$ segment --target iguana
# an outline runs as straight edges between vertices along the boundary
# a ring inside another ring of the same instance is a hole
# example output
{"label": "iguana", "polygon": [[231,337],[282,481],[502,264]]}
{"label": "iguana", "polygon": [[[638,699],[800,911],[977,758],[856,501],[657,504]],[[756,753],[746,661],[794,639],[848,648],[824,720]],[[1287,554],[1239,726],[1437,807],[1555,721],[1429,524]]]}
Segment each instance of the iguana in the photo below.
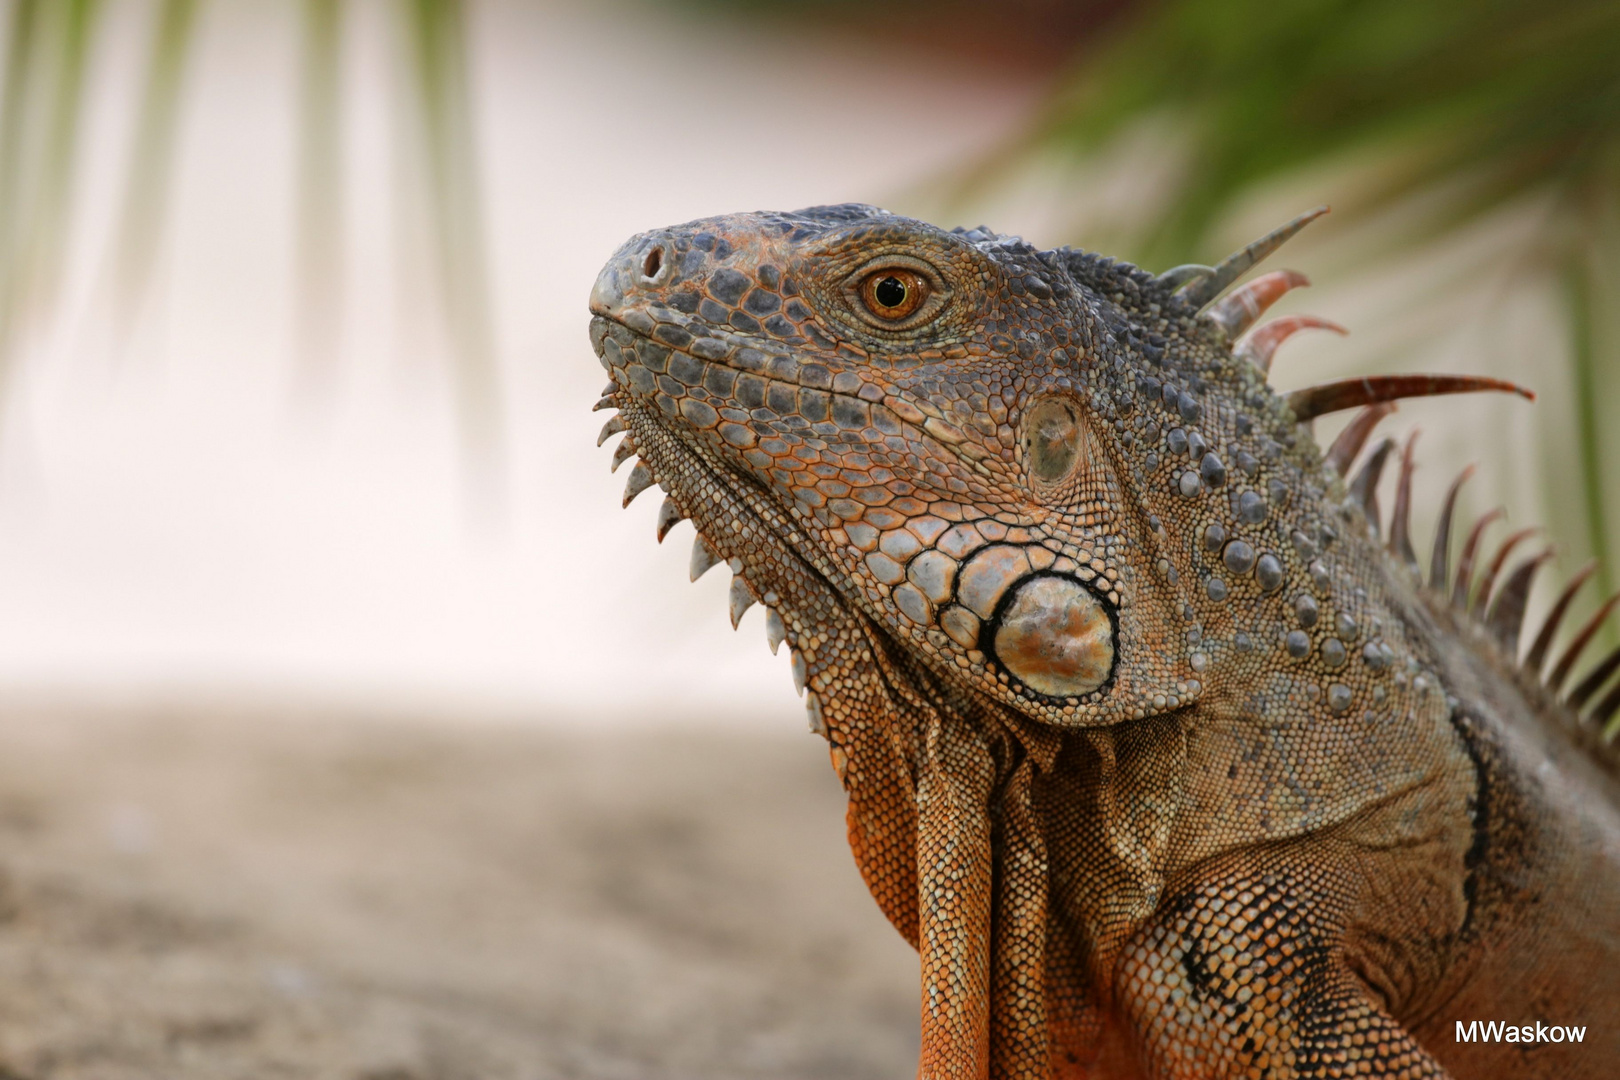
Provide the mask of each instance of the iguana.
{"label": "iguana", "polygon": [[[861,873],[888,919],[921,953],[921,1077],[1599,1077],[1620,1066],[1620,791],[1600,731],[1620,707],[1619,651],[1565,690],[1597,618],[1553,657],[1552,645],[1581,574],[1528,646],[1520,648],[1526,598],[1544,554],[1504,569],[1517,535],[1480,569],[1484,521],[1469,533],[1451,570],[1453,485],[1425,579],[1410,542],[1412,443],[1406,443],[1387,534],[1374,491],[1395,444],[1385,439],[1345,482],[1379,419],[1403,396],[1516,387],[1480,377],[1414,376],[1353,379],[1278,395],[1266,383],[1272,351],[1291,333],[1325,322],[1296,316],[1253,326],[1269,304],[1305,279],[1288,271],[1237,281],[1314,215],[1306,214],[1213,267],[1179,267],[1157,276],[1083,250],[1045,250],[983,228],[949,231],[860,204],[714,218],[637,235],[610,258],[591,291],[591,340],[612,380],[598,406],[616,409],[601,437],[623,432],[614,467],[635,455],[624,503],[656,482],[666,490],[657,534],[689,517],[697,528],[692,577],[723,561],[732,569],[731,618],[762,601],[770,643],[791,645],[794,677],[848,795],[848,836]],[[1325,454],[1312,438],[1312,418],[1359,405],[1363,410]]]}

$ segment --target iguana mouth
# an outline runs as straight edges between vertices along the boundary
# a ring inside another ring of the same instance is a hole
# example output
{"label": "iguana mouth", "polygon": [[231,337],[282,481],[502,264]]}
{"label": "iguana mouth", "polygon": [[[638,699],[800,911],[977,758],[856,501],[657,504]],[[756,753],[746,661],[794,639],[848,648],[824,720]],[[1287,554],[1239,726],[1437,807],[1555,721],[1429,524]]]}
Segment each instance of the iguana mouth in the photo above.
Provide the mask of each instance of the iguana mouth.
{"label": "iguana mouth", "polygon": [[[651,395],[640,392],[630,371],[646,371],[649,358],[666,379],[671,366],[700,386],[715,363],[655,340],[616,319],[596,315],[591,324],[591,343],[613,380],[603,398],[619,411],[604,427],[601,441],[623,431],[614,467],[633,455],[639,458],[627,483],[624,506],[655,483],[667,493],[658,521],[659,541],[679,521],[690,518],[696,531],[691,562],[692,581],[721,561],[733,572],[729,606],[733,628],[754,602],[766,605],[767,640],[774,653],[784,639],[794,651],[794,679],[801,692],[806,678],[794,627],[802,621],[794,602],[801,589],[785,579],[811,580],[855,622],[830,566],[814,565],[794,541],[803,539],[788,511],[781,508],[766,484],[730,463],[710,447],[680,436],[674,425],[686,422],[658,407],[655,387]],[[811,704],[811,726],[819,732],[819,707]],[[882,631],[863,619],[868,628]]]}
{"label": "iguana mouth", "polygon": [[[685,517],[704,516],[704,540],[724,546],[729,523],[714,518],[710,499],[700,499],[681,478],[681,461],[700,461],[710,482],[730,487],[752,520],[771,532],[784,551],[801,557],[801,526],[811,526],[811,505],[793,506],[775,494],[767,480],[750,472],[749,466],[764,471],[772,462],[769,437],[761,438],[750,426],[749,409],[765,408],[804,426],[806,433],[822,422],[845,427],[874,422],[869,402],[858,393],[840,392],[831,373],[820,365],[802,363],[784,352],[764,353],[729,333],[665,308],[658,309],[656,323],[636,307],[611,315],[597,311],[591,325],[592,346],[610,376],[626,430],[636,415],[665,434],[666,439],[633,430],[618,453],[640,455],[645,472],[630,476],[626,501],[655,482],[663,486]],[[842,575],[824,557],[813,569],[832,588]],[[689,434],[711,431],[725,446],[728,456]],[[604,431],[604,441],[615,424],[611,419]],[[667,444],[661,451],[645,443]],[[822,497],[800,493],[799,500]]]}
{"label": "iguana mouth", "polygon": [[[691,513],[713,518],[704,505],[715,501],[696,498],[695,485],[680,482],[685,468],[700,468],[703,479],[730,489],[745,488],[748,494],[738,493],[740,504],[761,526],[770,529],[776,522],[751,505],[754,499],[769,498],[763,485],[727,464],[705,446],[678,437],[669,427],[679,421],[680,409],[658,408],[659,387],[644,376],[675,378],[667,373],[671,367],[681,370],[684,391],[709,381],[710,361],[660,342],[616,320],[597,315],[592,321],[592,340],[598,356],[614,381],[609,388],[620,414],[615,418],[628,434],[618,453],[639,456],[646,480],[633,476],[625,505],[649,485],[656,484]],[[719,520],[704,520],[698,531],[714,534],[705,538],[717,540],[725,527]],[[643,426],[650,425],[668,433],[668,440],[654,438]],[[605,433],[604,439],[619,430],[611,419]]]}
{"label": "iguana mouth", "polygon": [[[755,599],[776,612],[783,592],[762,580],[767,572],[745,553],[732,554],[728,540],[739,513],[769,532],[783,555],[803,562],[802,529],[815,528],[811,506],[785,506],[767,480],[727,457],[746,456],[761,440],[749,427],[737,371],[754,373],[764,387],[753,390],[760,403],[771,402],[785,415],[802,416],[807,403],[800,392],[806,365],[785,354],[765,354],[700,321],[660,308],[655,322],[633,308],[626,314],[646,322],[639,328],[630,319],[597,313],[590,332],[594,348],[614,381],[610,388],[621,411],[615,422],[629,429],[615,456],[616,464],[637,453],[641,459],[627,486],[626,503],[655,482],[668,493],[658,535],[685,516],[692,519],[700,537],[692,562],[694,579],[718,558],[728,562],[741,584],[734,584],[731,606],[734,625]],[[1110,597],[1062,566],[1031,565],[1022,548],[992,545],[960,558],[959,586],[941,612],[944,631],[965,647],[977,649],[1032,697],[1061,703],[1107,692],[1118,665],[1119,611]],[[821,414],[811,405],[807,428],[825,420],[849,425],[867,405],[857,395],[822,392]],[[840,586],[846,575],[826,558],[810,569],[848,604],[861,605]],[[717,500],[697,495],[705,484],[729,487],[735,498],[723,501],[732,508],[717,514]],[[701,464],[701,481],[681,480],[689,461]],[[715,430],[726,447],[688,436]],[[698,355],[693,347],[702,342],[708,355]],[[919,623],[932,613],[917,612]],[[779,390],[792,400],[776,400]]]}
{"label": "iguana mouth", "polygon": [[[623,429],[630,433],[618,452],[626,457],[637,454],[647,479],[632,477],[625,504],[654,482],[681,506],[685,516],[702,515],[706,540],[718,541],[729,526],[722,520],[714,520],[707,506],[717,500],[699,498],[691,483],[682,483],[683,463],[701,468],[703,479],[736,492],[741,508],[762,527],[776,533],[783,523],[780,511],[765,510],[762,501],[775,508],[766,484],[728,462],[705,445],[679,436],[672,426],[695,424],[687,414],[703,409],[720,416],[720,411],[698,396],[683,410],[657,382],[660,378],[677,381],[684,405],[687,392],[718,394],[712,372],[725,365],[660,341],[620,321],[600,315],[593,318],[591,332],[594,349],[613,380],[610,387]],[[650,431],[637,431],[644,423],[666,433],[666,439],[653,438]],[[791,535],[777,534],[784,550],[792,551]],[[604,431],[603,441],[618,430],[611,419]]]}

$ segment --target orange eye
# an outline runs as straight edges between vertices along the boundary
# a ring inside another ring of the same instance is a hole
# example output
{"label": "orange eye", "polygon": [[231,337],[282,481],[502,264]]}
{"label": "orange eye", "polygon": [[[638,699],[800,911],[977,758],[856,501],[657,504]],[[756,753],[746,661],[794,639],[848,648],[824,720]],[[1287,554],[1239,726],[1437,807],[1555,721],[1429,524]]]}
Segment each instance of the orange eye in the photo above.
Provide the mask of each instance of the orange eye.
{"label": "orange eye", "polygon": [[895,267],[873,271],[862,280],[859,290],[862,301],[871,314],[886,322],[901,322],[917,312],[927,298],[930,285],[920,273],[907,268]]}

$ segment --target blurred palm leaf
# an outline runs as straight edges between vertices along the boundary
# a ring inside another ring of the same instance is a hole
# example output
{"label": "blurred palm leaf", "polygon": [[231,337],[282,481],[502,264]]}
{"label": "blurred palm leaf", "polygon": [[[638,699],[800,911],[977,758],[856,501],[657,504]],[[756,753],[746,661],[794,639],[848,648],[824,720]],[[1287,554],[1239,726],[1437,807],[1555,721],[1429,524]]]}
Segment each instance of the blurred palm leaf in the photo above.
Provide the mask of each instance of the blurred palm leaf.
{"label": "blurred palm leaf", "polygon": [[463,0],[404,0],[406,48],[413,72],[414,110],[406,110],[417,126],[417,156],[424,177],[425,215],[430,264],[458,364],[456,375],[465,432],[477,439],[480,447],[488,451],[498,439],[495,404],[496,386],[488,305],[477,145],[473,129]]}
{"label": "blurred palm leaf", "polygon": [[[0,76],[0,380],[11,364],[21,331],[50,312],[59,286],[77,182],[77,154],[84,128],[84,93],[98,36],[106,34],[112,16],[137,9],[129,0],[9,0],[4,74]],[[385,8],[397,25],[401,141],[410,151],[402,157],[401,186],[415,192],[433,285],[454,359],[464,429],[485,445],[493,438],[494,374],[483,248],[479,164],[469,88],[464,0],[393,0]],[[299,75],[301,139],[298,184],[299,344],[308,368],[322,368],[333,358],[342,308],[343,46],[352,5],[340,0],[306,0],[296,9],[303,25],[303,58]],[[202,0],[160,0],[150,9],[142,79],[130,119],[134,132],[123,178],[123,201],[107,256],[106,292],[121,332],[138,313],[153,281],[164,232],[178,134],[186,103],[185,80],[198,48],[197,28],[208,7]]]}
{"label": "blurred palm leaf", "polygon": [[113,260],[114,283],[120,323],[126,323],[137,312],[148,286],[167,203],[184,74],[198,8],[198,0],[163,0],[153,29],[144,88],[138,112],[118,241]]}
{"label": "blurred palm leaf", "polygon": [[1173,118],[1184,139],[1185,167],[1155,222],[1139,239],[1139,255],[1150,260],[1178,257],[1196,249],[1237,198],[1281,174],[1358,154],[1394,159],[1382,178],[1366,186],[1362,202],[1372,204],[1438,182],[1467,177],[1471,190],[1428,224],[1445,229],[1532,187],[1557,183],[1572,202],[1614,178],[1614,151],[1620,143],[1620,7],[1607,0],[1307,0],[1281,5],[1263,0],[1174,0],[1150,8],[1073,72],[1033,126],[1023,145],[1060,146],[1074,153],[1094,153],[1149,115]]}
{"label": "blurred palm leaf", "polygon": [[309,369],[318,373],[330,367],[337,344],[335,333],[342,306],[343,261],[341,192],[344,175],[342,166],[341,83],[343,27],[343,0],[303,0],[304,36],[299,108],[298,271],[300,361]]}
{"label": "blurred palm leaf", "polygon": [[22,313],[31,306],[48,304],[53,298],[61,257],[77,144],[76,136],[86,70],[86,57],[100,5],[93,0],[66,0],[62,3],[16,0],[10,11],[3,95],[0,99],[0,375],[9,367],[9,346]]}

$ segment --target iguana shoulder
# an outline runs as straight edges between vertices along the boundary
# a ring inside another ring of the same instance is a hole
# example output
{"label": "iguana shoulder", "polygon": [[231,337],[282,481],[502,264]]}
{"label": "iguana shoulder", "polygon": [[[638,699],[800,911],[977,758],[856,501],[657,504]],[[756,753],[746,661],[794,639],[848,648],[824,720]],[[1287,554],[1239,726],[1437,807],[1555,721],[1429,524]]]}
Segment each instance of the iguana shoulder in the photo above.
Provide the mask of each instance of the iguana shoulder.
{"label": "iguana shoulder", "polygon": [[[1327,323],[1298,316],[1254,326],[1269,304],[1304,278],[1286,271],[1237,280],[1314,216],[1306,214],[1213,267],[1180,267],[1159,276],[1086,252],[1038,247],[985,229],[947,231],[859,204],[716,218],[639,235],[610,259],[592,290],[592,340],[612,380],[600,404],[617,410],[602,436],[625,432],[614,463],[636,454],[625,502],[656,482],[667,491],[658,532],[694,520],[693,576],[722,560],[733,569],[732,617],[763,600],[773,644],[786,639],[811,717],[849,794],[850,843],[876,900],[922,955],[923,1076],[1437,1075],[1506,1068],[1507,1049],[1449,1041],[1450,1021],[1515,1015],[1589,1026],[1595,1043],[1541,1047],[1523,1075],[1592,1075],[1620,1046],[1601,1018],[1620,1003],[1620,799],[1599,732],[1620,707],[1619,653],[1564,689],[1588,633],[1550,660],[1563,602],[1518,661],[1525,602],[1539,558],[1508,567],[1510,545],[1480,566],[1477,528],[1450,569],[1451,500],[1426,579],[1412,551],[1409,442],[1387,534],[1374,493],[1395,444],[1381,441],[1352,472],[1378,421],[1398,397],[1514,386],[1459,375],[1354,379],[1279,396],[1265,382],[1272,352],[1290,333]],[[1355,406],[1363,410],[1325,454],[1310,435],[1315,416]]]}

